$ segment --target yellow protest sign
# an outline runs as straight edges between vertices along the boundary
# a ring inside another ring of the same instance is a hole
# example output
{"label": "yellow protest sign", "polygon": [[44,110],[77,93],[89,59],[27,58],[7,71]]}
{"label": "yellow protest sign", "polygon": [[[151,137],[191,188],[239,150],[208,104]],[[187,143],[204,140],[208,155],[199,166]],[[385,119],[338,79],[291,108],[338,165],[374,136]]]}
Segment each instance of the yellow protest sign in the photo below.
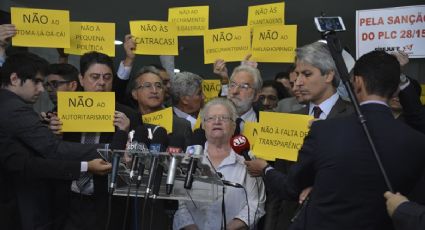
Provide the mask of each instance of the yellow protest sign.
{"label": "yellow protest sign", "polygon": [[191,130],[193,131],[197,129],[201,128],[201,119],[199,115],[198,116],[196,120],[194,128]]}
{"label": "yellow protest sign", "polygon": [[115,107],[115,92],[58,92],[58,116],[63,123],[62,128],[62,132],[114,132],[115,130],[113,123]]}
{"label": "yellow protest sign", "polygon": [[176,24],[177,28],[177,34],[181,36],[189,36],[204,35],[204,32],[209,29],[209,6],[196,6],[192,7],[182,7],[170,8],[168,14],[168,21]]}
{"label": "yellow protest sign", "polygon": [[258,135],[259,130],[259,126],[260,127],[258,122],[250,122],[246,121],[248,122],[244,122],[244,125],[242,133],[248,140],[249,141],[251,150],[254,148],[256,139]]}
{"label": "yellow protest sign", "polygon": [[[312,116],[292,114],[269,112],[260,112],[260,119],[258,133],[253,150],[254,155],[267,160],[284,159],[292,161],[296,161],[298,157],[298,152],[302,145],[304,138],[308,133],[308,122],[314,118]],[[275,122],[280,121],[282,122]]]}
{"label": "yellow protest sign", "polygon": [[65,48],[69,48],[70,44],[69,11],[61,10],[34,9],[28,8],[23,8],[11,7],[11,23],[15,25],[18,33],[12,39],[12,45],[15,46],[38,47]]}
{"label": "yellow protest sign", "polygon": [[115,57],[115,23],[106,23],[84,22],[70,22],[71,34],[71,44],[70,48],[64,50],[64,52],[70,54],[81,55],[88,52],[95,51],[103,53],[111,57]]}
{"label": "yellow protest sign", "polygon": [[142,118],[144,123],[156,125],[158,125],[166,129],[168,134],[173,132],[173,125],[172,127],[173,121],[173,112],[171,107],[168,108],[164,109],[163,109],[159,111],[143,115]]}
{"label": "yellow protest sign", "polygon": [[202,91],[204,94],[205,98],[204,102],[206,103],[212,99],[218,97],[219,93],[221,89],[221,81],[219,80],[203,80],[202,83]]}
{"label": "yellow protest sign", "polygon": [[135,52],[136,54],[159,55],[178,55],[178,46],[177,31],[176,24],[168,22],[160,21],[130,21],[130,30],[132,34],[137,45]]}
{"label": "yellow protest sign", "polygon": [[297,44],[297,25],[273,25],[269,26],[259,26],[253,28],[252,49],[252,58],[258,62],[280,62],[293,63],[295,59],[295,51]]}
{"label": "yellow protest sign", "polygon": [[250,29],[245,26],[235,27],[209,30],[205,32],[204,39],[204,64],[214,63],[215,59],[223,59],[228,62],[235,61],[239,61],[243,60],[246,55],[250,53],[250,46],[251,42],[250,33]]}
{"label": "yellow protest sign", "polygon": [[285,4],[286,3],[283,2],[279,3],[265,4],[261,5],[251,6],[248,9],[248,18],[247,25],[250,26],[261,25],[265,25],[284,24],[284,12]]}

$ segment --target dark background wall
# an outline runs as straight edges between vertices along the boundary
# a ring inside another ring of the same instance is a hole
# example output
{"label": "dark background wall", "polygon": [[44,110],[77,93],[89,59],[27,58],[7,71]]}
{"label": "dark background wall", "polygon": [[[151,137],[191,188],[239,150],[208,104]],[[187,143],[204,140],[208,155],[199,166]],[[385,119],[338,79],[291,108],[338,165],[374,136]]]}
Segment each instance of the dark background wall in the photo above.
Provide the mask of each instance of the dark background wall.
{"label": "dark background wall", "polygon": [[[1,0],[0,6],[23,6],[36,8],[59,9],[70,10],[71,20],[76,21],[116,22],[116,38],[122,40],[125,34],[129,33],[128,20],[167,20],[169,7],[205,5],[210,5],[210,28],[217,28],[246,25],[248,6],[253,5],[281,2],[277,0],[149,0],[124,0],[116,1],[94,0],[45,0],[41,1],[25,0],[10,1],[6,0]],[[313,17],[318,16],[323,12],[328,16],[342,16],[348,31],[338,34],[343,44],[355,55],[355,11],[359,10],[425,4],[419,0],[353,0],[349,1],[333,0],[290,0],[285,2],[285,24],[298,24],[298,46],[310,43],[320,38],[320,34],[316,30],[313,21]],[[212,65],[203,65],[203,42],[202,37],[179,37],[179,54],[176,58],[176,68],[194,72],[207,77],[212,77]],[[413,77],[425,83],[425,59],[412,59],[406,72]],[[289,64],[276,64],[260,63],[259,67],[265,79],[272,78],[274,74],[287,68]],[[136,70],[144,64],[159,63],[158,56],[138,56],[136,62]],[[116,62],[123,58],[124,54],[122,46],[116,46]],[[229,63],[230,70],[238,63]]]}

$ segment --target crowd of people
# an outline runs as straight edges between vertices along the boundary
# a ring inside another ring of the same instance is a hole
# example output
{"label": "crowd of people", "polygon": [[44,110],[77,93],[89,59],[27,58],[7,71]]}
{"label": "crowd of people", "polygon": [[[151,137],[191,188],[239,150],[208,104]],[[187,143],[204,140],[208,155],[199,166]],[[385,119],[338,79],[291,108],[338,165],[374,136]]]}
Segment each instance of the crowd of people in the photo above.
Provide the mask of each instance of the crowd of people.
{"label": "crowd of people", "polygon": [[[115,72],[113,60],[103,53],[89,52],[81,56],[79,69],[69,64],[61,51],[58,63],[50,63],[35,54],[21,51],[6,55],[11,39],[16,33],[16,28],[10,24],[0,25],[0,185],[0,228],[13,230],[88,229],[105,229],[105,222],[110,214],[109,229],[136,229],[138,215],[130,215],[131,222],[126,220],[124,197],[114,197],[109,208],[108,179],[112,166],[98,153],[97,149],[125,150],[130,132],[144,126],[142,116],[170,107],[173,111],[173,132],[168,134],[168,140],[180,140],[183,149],[191,145],[194,133],[202,133],[204,140],[202,164],[208,165],[225,180],[243,186],[247,198],[239,188],[228,187],[222,199],[209,202],[181,201],[173,207],[164,203],[152,210],[154,229],[327,229],[397,229],[425,229],[425,134],[425,110],[420,101],[420,88],[418,82],[402,73],[401,68],[408,63],[408,56],[401,52],[390,54],[380,51],[372,51],[357,60],[350,74],[352,89],[359,103],[380,161],[386,174],[382,173],[353,105],[340,90],[342,80],[326,43],[319,41],[297,48],[295,62],[286,72],[277,73],[273,80],[263,80],[261,69],[255,61],[250,61],[250,55],[230,72],[227,68],[225,60],[219,59],[213,65],[212,72],[221,79],[222,89],[218,96],[204,105],[203,78],[196,73],[182,72],[171,75],[160,65],[147,65],[132,73],[136,44],[130,34],[125,37],[124,49],[126,55]],[[314,116],[310,130],[295,162],[278,159],[272,162],[258,159],[250,152],[251,160],[247,160],[232,149],[230,141],[233,136],[242,133],[246,122],[259,122],[259,111],[294,113]],[[66,91],[115,92],[117,99],[113,121],[115,132],[62,132],[62,122],[57,115],[57,93]],[[54,107],[39,114],[32,107],[45,89]],[[197,119],[201,120],[201,127],[197,129]],[[150,228],[145,223],[141,223],[142,228]]]}

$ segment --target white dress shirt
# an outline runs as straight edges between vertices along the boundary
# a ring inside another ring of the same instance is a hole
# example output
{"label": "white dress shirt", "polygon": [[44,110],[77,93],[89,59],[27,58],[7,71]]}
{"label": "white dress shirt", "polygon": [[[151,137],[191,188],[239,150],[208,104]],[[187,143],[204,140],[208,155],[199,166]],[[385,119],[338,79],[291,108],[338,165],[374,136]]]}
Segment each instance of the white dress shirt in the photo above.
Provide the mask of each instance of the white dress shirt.
{"label": "white dress shirt", "polygon": [[247,122],[258,122],[256,113],[255,112],[251,106],[250,110],[249,110],[241,116],[239,117],[244,120],[240,123],[240,129],[241,133],[243,132],[244,128],[244,123]]}
{"label": "white dress shirt", "polygon": [[309,109],[309,115],[313,115],[313,109],[315,106],[319,106],[322,111],[322,112],[319,117],[319,119],[326,119],[329,114],[339,98],[339,94],[337,92],[330,97],[324,101],[320,104],[319,105],[315,105],[315,104],[310,102]]}
{"label": "white dress shirt", "polygon": [[197,119],[190,115],[182,111],[176,107],[173,107],[173,110],[176,115],[181,118],[188,120],[191,124],[191,126],[192,130],[193,130],[196,124]]}

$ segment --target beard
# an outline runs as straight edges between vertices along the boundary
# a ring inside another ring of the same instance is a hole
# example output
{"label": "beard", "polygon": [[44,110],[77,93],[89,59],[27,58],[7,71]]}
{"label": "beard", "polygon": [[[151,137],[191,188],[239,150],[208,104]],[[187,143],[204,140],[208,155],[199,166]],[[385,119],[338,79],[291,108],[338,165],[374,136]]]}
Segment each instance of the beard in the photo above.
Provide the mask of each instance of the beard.
{"label": "beard", "polygon": [[235,106],[237,112],[239,116],[243,115],[246,112],[252,107],[252,105],[254,98],[255,95],[250,96],[252,97],[245,99],[247,100],[242,100],[236,97],[230,97],[229,100],[231,100]]}

